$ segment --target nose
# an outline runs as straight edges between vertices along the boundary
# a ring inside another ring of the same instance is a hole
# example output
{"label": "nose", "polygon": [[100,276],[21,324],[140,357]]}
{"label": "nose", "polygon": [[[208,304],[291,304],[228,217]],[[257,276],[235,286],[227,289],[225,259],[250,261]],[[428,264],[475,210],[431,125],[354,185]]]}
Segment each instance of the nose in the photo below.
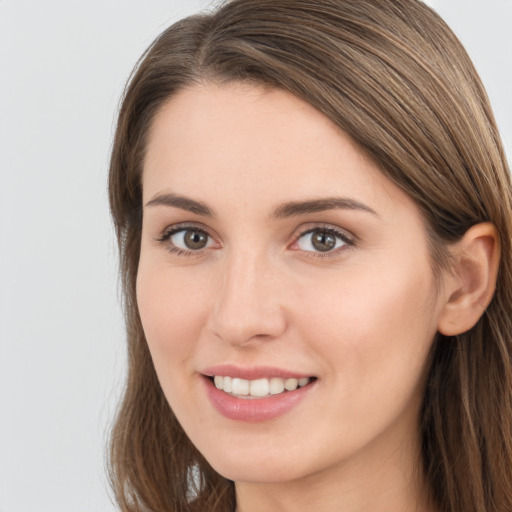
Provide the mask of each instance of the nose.
{"label": "nose", "polygon": [[215,298],[215,307],[211,310],[210,329],[214,334],[226,342],[234,346],[241,346],[258,341],[277,339],[286,329],[286,316],[282,301],[284,283],[277,269],[263,256],[256,256],[244,254],[228,258],[223,262],[218,279],[219,284]]}

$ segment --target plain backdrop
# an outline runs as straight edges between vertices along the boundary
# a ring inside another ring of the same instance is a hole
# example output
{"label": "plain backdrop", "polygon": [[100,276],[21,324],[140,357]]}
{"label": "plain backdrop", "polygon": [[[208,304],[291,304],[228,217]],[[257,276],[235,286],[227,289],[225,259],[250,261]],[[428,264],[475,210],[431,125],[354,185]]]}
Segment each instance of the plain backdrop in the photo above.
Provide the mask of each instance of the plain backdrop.
{"label": "plain backdrop", "polygon": [[[104,465],[104,450],[107,429],[120,391],[125,363],[124,334],[118,291],[116,250],[107,205],[106,176],[116,110],[124,83],[139,56],[162,29],[173,21],[212,4],[203,0],[157,0],[48,1],[0,0],[0,449],[0,512],[106,512],[116,510],[109,497]],[[512,0],[433,0],[429,2],[447,20],[468,49],[486,85],[510,159],[512,152]]]}

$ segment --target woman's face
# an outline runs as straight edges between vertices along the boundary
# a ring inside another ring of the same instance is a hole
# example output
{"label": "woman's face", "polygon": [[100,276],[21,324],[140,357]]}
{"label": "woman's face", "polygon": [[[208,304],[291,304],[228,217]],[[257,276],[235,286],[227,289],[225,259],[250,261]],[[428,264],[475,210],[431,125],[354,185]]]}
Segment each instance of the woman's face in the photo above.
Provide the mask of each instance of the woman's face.
{"label": "woman's face", "polygon": [[282,482],[353,467],[367,472],[373,462],[394,467],[417,448],[417,422],[422,398],[428,353],[435,335],[441,305],[436,295],[424,224],[414,203],[382,174],[349,138],[314,108],[286,92],[242,84],[208,85],[179,91],[158,113],[150,134],[143,175],[144,206],[141,253],[137,284],[137,299],[146,338],[163,391],[187,435],[216,470],[231,480],[250,482]]}

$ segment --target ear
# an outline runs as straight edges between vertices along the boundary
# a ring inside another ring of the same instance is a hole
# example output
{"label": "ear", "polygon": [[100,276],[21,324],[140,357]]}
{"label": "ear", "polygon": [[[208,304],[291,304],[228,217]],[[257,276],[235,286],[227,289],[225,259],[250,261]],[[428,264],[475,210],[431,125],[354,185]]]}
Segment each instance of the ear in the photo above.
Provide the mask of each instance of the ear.
{"label": "ear", "polygon": [[492,223],[487,222],[474,225],[468,230],[460,241],[450,247],[453,263],[452,275],[448,276],[445,282],[445,303],[441,310],[438,322],[438,331],[447,336],[454,336],[470,330],[477,322],[489,304],[494,293],[499,266],[500,254],[499,236],[495,227]]}

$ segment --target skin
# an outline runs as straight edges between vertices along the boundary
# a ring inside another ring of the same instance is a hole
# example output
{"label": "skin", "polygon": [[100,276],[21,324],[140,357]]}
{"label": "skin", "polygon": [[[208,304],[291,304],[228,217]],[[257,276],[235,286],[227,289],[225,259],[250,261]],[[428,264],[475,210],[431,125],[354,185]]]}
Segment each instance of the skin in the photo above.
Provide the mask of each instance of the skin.
{"label": "skin", "polygon": [[[424,388],[427,359],[447,297],[442,282],[437,294],[424,224],[415,204],[402,191],[392,184],[346,135],[310,105],[283,91],[235,83],[225,85],[205,84],[177,92],[157,114],[150,134],[143,175],[143,231],[137,286],[138,305],[147,341],[164,393],[187,435],[220,474],[235,481],[239,512],[309,510],[363,512],[427,510],[420,501],[422,478],[416,470],[419,458],[418,419]],[[213,406],[206,395],[201,370],[209,366],[228,363],[244,367],[273,366],[317,377],[306,397],[286,414],[264,422],[251,423],[224,418]],[[275,211],[285,203],[332,197],[348,198],[372,210],[337,208],[276,218]],[[176,245],[183,243],[179,235],[163,240],[170,226],[181,225],[208,233],[208,243],[203,249],[176,254]],[[324,254],[314,250],[308,231],[327,227],[341,232],[348,242],[337,239],[337,248]],[[176,206],[155,203],[155,198],[171,193],[205,203],[214,215],[207,216]]]}

